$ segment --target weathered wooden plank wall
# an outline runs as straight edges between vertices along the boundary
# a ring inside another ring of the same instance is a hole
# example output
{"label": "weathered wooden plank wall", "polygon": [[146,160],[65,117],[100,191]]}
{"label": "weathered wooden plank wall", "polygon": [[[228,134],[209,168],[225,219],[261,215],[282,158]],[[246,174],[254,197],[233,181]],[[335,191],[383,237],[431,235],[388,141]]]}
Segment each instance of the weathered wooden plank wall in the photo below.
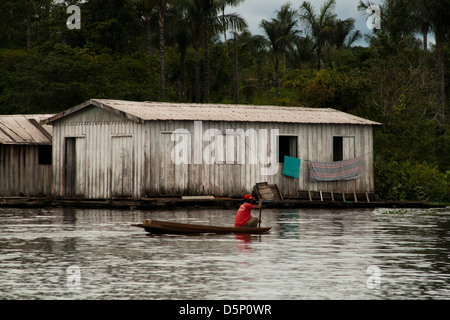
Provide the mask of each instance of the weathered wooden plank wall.
{"label": "weathered wooden plank wall", "polygon": [[52,179],[52,168],[51,164],[39,164],[39,145],[0,145],[0,196],[18,196],[22,194],[28,196],[35,196],[48,195],[51,193]]}
{"label": "weathered wooden plank wall", "polygon": [[70,122],[56,125],[53,138],[54,147],[53,160],[55,164],[53,168],[53,193],[57,196],[72,196],[65,191],[65,168],[67,161],[65,157],[66,138],[74,138],[76,142],[76,152],[74,156],[76,165],[76,183],[74,196],[81,196],[89,198],[109,198],[113,196],[128,196],[137,197],[141,195],[140,188],[144,179],[143,164],[144,151],[149,140],[141,137],[141,126],[131,122],[102,122],[98,123]]}
{"label": "weathered wooden plank wall", "polygon": [[[255,183],[266,181],[271,184],[277,184],[283,195],[297,195],[298,190],[349,192],[374,192],[372,126],[349,125],[266,123],[205,121],[201,123],[201,128],[192,121],[148,121],[144,124],[140,124],[97,108],[87,108],[82,111],[62,119],[55,124],[53,135],[54,153],[54,175],[53,193],[58,196],[64,196],[64,156],[65,138],[72,137],[84,141],[76,153],[78,168],[77,174],[78,194],[88,198],[108,198],[119,195],[138,197],[161,195],[197,195],[238,196],[251,191]],[[344,157],[362,156],[362,178],[353,181],[337,182],[313,182],[309,180],[309,161],[333,161],[333,136],[351,137],[345,144]],[[302,160],[299,179],[283,176],[281,163],[276,174],[264,176],[261,172],[261,164],[272,152],[276,152],[276,146],[270,142],[270,130],[277,130],[280,135],[297,136],[298,157]],[[222,154],[210,146],[214,138],[209,139],[208,132],[221,132],[224,146],[234,140],[234,148],[224,149]],[[175,164],[172,159],[174,147],[182,145],[182,141],[189,141],[189,155],[178,152],[177,157],[189,159],[189,164]],[[226,136],[227,130],[235,130],[240,129],[246,133],[255,132],[256,136],[248,135],[243,142],[237,134],[235,139]],[[268,130],[268,140],[259,139],[260,130]],[[208,164],[204,154],[211,154],[215,159],[214,164]],[[238,163],[239,153],[242,149],[246,155]],[[177,129],[183,129],[185,133],[171,134]],[[259,152],[268,147],[267,153]]]}

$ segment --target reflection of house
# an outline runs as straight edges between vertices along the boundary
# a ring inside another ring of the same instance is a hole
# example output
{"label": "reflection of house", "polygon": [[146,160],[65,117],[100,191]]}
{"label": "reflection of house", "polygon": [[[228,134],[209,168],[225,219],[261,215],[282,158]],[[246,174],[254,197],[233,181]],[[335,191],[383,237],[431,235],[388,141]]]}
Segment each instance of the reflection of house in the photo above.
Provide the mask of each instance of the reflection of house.
{"label": "reflection of house", "polygon": [[[56,196],[78,196],[88,198],[135,197],[170,195],[196,195],[239,196],[250,191],[257,182],[266,181],[271,184],[277,184],[282,195],[295,196],[301,190],[374,192],[372,128],[377,123],[332,109],[317,109],[290,107],[201,104],[185,104],[92,99],[43,121],[43,124],[53,125],[53,191]],[[354,179],[345,181],[316,181],[309,178],[309,161],[333,162],[357,157],[361,159],[361,175]],[[283,175],[284,155],[302,159],[298,178]]]}
{"label": "reflection of house", "polygon": [[49,117],[52,115],[0,115],[0,196],[16,196],[23,195],[30,196],[49,195],[51,191],[52,165],[51,167],[52,153],[52,127],[40,124],[41,120]]}

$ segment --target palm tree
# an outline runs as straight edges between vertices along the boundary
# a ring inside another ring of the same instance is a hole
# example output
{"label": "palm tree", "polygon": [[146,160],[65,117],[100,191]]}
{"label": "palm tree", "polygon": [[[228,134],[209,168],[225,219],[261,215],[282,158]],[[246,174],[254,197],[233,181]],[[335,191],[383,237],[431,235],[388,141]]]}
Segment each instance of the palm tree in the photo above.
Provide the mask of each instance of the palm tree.
{"label": "palm tree", "polygon": [[[444,47],[450,38],[450,0],[417,0],[409,4],[404,0],[384,0],[381,6],[382,18],[382,28],[381,32],[388,34],[394,40],[403,35],[407,35],[420,30],[423,38],[423,47],[427,50],[427,36],[429,31],[433,32],[436,40],[435,53],[436,58],[435,65],[435,72],[437,87],[436,93],[438,129],[443,133],[445,128],[446,117],[445,112],[445,76],[444,53]],[[370,5],[370,2],[364,2],[361,0],[358,8],[361,12]]]}
{"label": "palm tree", "polygon": [[355,30],[355,19],[349,18],[345,20],[339,20],[341,19],[336,20],[334,24],[330,33],[329,41],[331,46],[335,45],[337,49],[343,48],[347,48],[351,46],[356,41],[361,38],[361,34],[359,30]]}
{"label": "palm tree", "polygon": [[[189,23],[187,26],[191,35],[193,44],[195,51],[195,102],[199,103],[202,100],[209,103],[209,86],[210,82],[209,73],[209,46],[212,36],[223,31],[224,24],[231,27],[235,30],[241,30],[245,28],[247,24],[243,18],[236,14],[232,14],[218,15],[219,7],[216,2],[209,0],[185,0]],[[204,70],[203,87],[204,96],[201,100],[200,79],[200,57],[199,52],[202,39],[204,46]]]}
{"label": "palm tree", "polygon": [[160,99],[163,100],[165,99],[165,92],[166,88],[165,83],[165,48],[164,27],[164,23],[167,0],[158,0],[158,11],[159,33],[159,40],[160,62]]}
{"label": "palm tree", "polygon": [[217,0],[214,2],[216,2],[222,14],[223,31],[224,37],[224,42],[227,42],[227,33],[228,25],[225,18],[225,10],[226,6],[236,6],[240,4],[246,0]]}
{"label": "palm tree", "polygon": [[209,32],[210,22],[210,14],[214,4],[214,0],[200,0],[201,7],[203,11],[204,25],[204,52],[205,56],[204,77],[204,98],[207,103],[209,103],[209,85],[210,81],[209,74],[209,44],[210,36]]}
{"label": "palm tree", "polygon": [[298,36],[293,41],[293,42],[289,48],[287,54],[287,61],[291,67],[298,69],[302,68],[302,63],[307,63],[308,67],[315,60],[314,53],[314,43],[312,39],[308,36],[304,37]]}
{"label": "palm tree", "polygon": [[153,20],[154,9],[156,8],[157,0],[134,0],[132,4],[136,7],[136,11],[141,15],[141,19],[143,19],[145,30],[146,47],[146,51],[148,55],[152,52],[152,35],[154,31],[154,25],[152,24]]}
{"label": "palm tree", "polygon": [[277,17],[270,20],[262,20],[259,26],[263,29],[268,41],[268,45],[270,46],[270,52],[274,61],[276,98],[279,98],[279,64],[282,57],[286,52],[289,46],[298,34],[301,31],[296,28],[297,22],[297,11],[291,8],[290,4],[288,3],[283,5],[279,11],[277,11]]}
{"label": "palm tree", "polygon": [[200,0],[183,0],[184,2],[187,17],[186,18],[188,22],[186,26],[185,26],[188,30],[191,38],[195,53],[194,74],[195,74],[194,89],[194,102],[199,103],[201,100],[200,73],[200,56],[199,52],[200,50],[201,40],[204,22],[203,15],[203,11],[200,5]]}
{"label": "palm tree", "polygon": [[229,26],[235,30],[243,30],[247,25],[246,20],[237,14],[225,14],[219,15],[219,10],[222,8],[217,0],[200,0],[200,3],[203,10],[204,26],[204,51],[205,55],[204,78],[204,98],[205,102],[209,103],[209,88],[210,84],[209,69],[209,43],[212,36],[223,30],[223,26]]}
{"label": "palm tree", "polygon": [[26,11],[27,33],[27,49],[28,51],[31,47],[31,39],[32,35],[31,28],[32,7],[32,5],[31,0],[26,0]]}
{"label": "palm tree", "polygon": [[321,70],[322,49],[333,28],[334,23],[336,18],[336,14],[334,13],[335,7],[335,0],[327,0],[322,6],[319,13],[315,13],[315,8],[308,2],[304,1],[300,8],[300,19],[302,20],[309,30],[311,35],[315,42],[315,46],[317,62],[317,68]]}
{"label": "palm tree", "polygon": [[410,3],[411,21],[412,26],[413,30],[421,33],[423,41],[423,48],[426,52],[428,49],[428,34],[431,28],[431,22],[432,16],[428,4],[429,0],[417,0]]}
{"label": "palm tree", "polygon": [[427,2],[430,26],[435,35],[436,43],[435,53],[436,55],[436,70],[437,90],[436,94],[438,119],[438,128],[442,136],[445,132],[446,117],[445,110],[445,74],[444,51],[445,45],[449,42],[450,36],[450,1],[433,0]]}
{"label": "palm tree", "polygon": [[266,39],[260,35],[252,35],[248,29],[246,29],[239,34],[235,31],[233,34],[234,61],[234,98],[235,104],[239,104],[239,76],[240,78],[239,68],[238,51],[240,50],[244,52],[253,58],[260,56],[265,54],[264,49],[266,43]]}
{"label": "palm tree", "polygon": [[172,0],[171,10],[169,10],[168,21],[170,25],[166,26],[170,29],[170,33],[168,33],[169,39],[176,43],[179,53],[179,62],[178,91],[179,102],[187,102],[186,91],[186,58],[187,48],[192,42],[192,36],[190,32],[190,28],[186,27],[191,23],[188,11],[189,1],[181,0]]}
{"label": "palm tree", "polygon": [[[436,111],[437,135],[442,137],[445,133],[445,126],[447,121],[445,101],[445,69],[444,48],[450,39],[450,0],[416,0],[406,5],[406,0],[385,0],[381,6],[382,16],[382,31],[395,40],[397,36],[411,34],[418,31],[422,33],[423,42],[423,46],[426,51],[428,41],[427,36],[429,32],[433,32],[435,37],[436,43],[434,52],[435,56],[436,100]],[[361,11],[371,3],[369,2],[365,3],[360,0],[359,9]],[[440,153],[445,152],[444,144],[438,148]]]}

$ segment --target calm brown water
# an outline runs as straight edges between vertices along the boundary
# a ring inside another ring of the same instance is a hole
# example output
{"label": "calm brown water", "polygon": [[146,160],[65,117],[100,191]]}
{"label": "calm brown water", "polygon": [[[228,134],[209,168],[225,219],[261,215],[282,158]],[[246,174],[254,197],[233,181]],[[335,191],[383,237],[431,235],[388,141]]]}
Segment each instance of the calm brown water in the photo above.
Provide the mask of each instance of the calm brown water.
{"label": "calm brown water", "polygon": [[149,235],[142,230],[129,225],[150,218],[184,222],[224,225],[233,225],[235,210],[161,211],[137,211],[50,208],[46,209],[0,209],[0,299],[284,299],[450,299],[450,209],[408,210],[283,210],[263,209],[263,225],[273,226],[270,234],[245,236],[233,235]]}

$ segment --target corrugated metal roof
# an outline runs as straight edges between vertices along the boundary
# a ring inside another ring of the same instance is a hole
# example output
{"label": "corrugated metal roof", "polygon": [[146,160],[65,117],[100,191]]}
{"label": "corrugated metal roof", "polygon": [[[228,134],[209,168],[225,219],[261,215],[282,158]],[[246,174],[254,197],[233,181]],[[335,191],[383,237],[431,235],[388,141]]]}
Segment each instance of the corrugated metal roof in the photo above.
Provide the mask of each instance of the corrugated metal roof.
{"label": "corrugated metal roof", "polygon": [[51,138],[52,136],[53,127],[49,125],[41,125],[40,122],[52,116],[51,114],[42,114],[40,115],[0,115],[0,144],[51,144],[52,142]]}
{"label": "corrugated metal roof", "polygon": [[143,102],[116,100],[96,99],[92,99],[88,101],[44,121],[44,123],[50,123],[82,109],[90,105],[94,105],[141,123],[152,120],[191,120],[216,121],[270,122],[294,123],[317,124],[347,124],[370,125],[381,125],[379,123],[372,121],[330,108],[314,108],[292,107],[268,106],[240,105],[208,104],[169,103],[159,102]]}

